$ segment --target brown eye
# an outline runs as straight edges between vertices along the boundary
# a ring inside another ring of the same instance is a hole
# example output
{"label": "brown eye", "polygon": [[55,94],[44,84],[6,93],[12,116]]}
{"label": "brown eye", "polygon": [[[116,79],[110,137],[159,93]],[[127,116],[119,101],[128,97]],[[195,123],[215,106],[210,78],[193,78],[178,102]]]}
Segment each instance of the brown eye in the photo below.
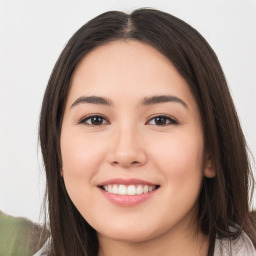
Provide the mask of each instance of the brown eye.
{"label": "brown eye", "polygon": [[174,124],[177,125],[178,123],[177,121],[172,118],[168,116],[162,115],[158,115],[160,116],[156,116],[150,119],[150,120],[146,123],[151,125],[162,126]]}
{"label": "brown eye", "polygon": [[92,116],[86,117],[79,122],[80,123],[82,123],[89,126],[98,126],[103,125],[108,123],[104,117],[97,115]]}

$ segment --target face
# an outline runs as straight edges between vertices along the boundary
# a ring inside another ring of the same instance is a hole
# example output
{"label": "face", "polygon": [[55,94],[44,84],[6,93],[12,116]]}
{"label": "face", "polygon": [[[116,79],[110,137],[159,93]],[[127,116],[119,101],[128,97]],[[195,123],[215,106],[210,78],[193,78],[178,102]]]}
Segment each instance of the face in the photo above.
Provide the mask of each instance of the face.
{"label": "face", "polygon": [[189,89],[188,85],[169,60],[155,49],[148,45],[134,40],[112,42],[97,48],[88,54],[77,67],[72,78],[70,91],[67,100],[61,132],[61,152],[63,164],[63,177],[67,191],[74,204],[85,219],[98,233],[100,238],[118,239],[128,241],[143,241],[186,229],[196,213],[197,207],[197,200],[200,190],[202,177],[211,175],[208,166],[205,155],[202,127],[198,108],[194,98]]}

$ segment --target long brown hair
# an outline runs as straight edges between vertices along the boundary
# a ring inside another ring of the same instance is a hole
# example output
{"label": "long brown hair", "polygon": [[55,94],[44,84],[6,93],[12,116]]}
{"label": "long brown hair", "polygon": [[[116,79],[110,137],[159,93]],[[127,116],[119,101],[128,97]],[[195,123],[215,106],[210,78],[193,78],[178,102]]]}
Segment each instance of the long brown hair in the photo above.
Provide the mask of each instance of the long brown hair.
{"label": "long brown hair", "polygon": [[75,256],[84,255],[93,256],[97,255],[99,246],[96,232],[80,214],[68,196],[60,171],[62,166],[60,148],[60,136],[63,114],[70,84],[70,80],[77,65],[86,54],[98,46],[112,41],[128,39],[135,39],[153,46],[170,60],[187,82],[198,104],[203,124],[204,138],[207,149],[211,154],[213,167],[216,171],[216,178],[203,178],[201,192],[199,198],[198,223],[202,231],[210,237],[209,255],[213,254],[214,242],[217,234],[220,238],[237,238],[243,229],[255,243],[255,235],[251,218],[249,212],[249,195],[250,185],[253,181],[249,164],[245,139],[241,129],[235,108],[220,64],[214,52],[204,38],[193,28],[181,20],[169,14],[154,9],[137,9],[129,15],[122,12],[114,11],[103,13],[82,26],[71,38],[62,52],[54,67],[45,92],[41,111],[39,135],[47,179],[47,193],[51,238],[50,255]]}

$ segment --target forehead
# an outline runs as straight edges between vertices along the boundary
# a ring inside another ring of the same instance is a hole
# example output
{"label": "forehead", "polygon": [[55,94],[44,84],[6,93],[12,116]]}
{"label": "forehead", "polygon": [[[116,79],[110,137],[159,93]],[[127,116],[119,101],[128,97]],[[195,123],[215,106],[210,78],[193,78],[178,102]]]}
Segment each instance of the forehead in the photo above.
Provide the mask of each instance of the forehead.
{"label": "forehead", "polygon": [[[96,48],[87,54],[78,65],[73,75],[72,81],[76,80],[80,76],[85,76],[97,74],[97,78],[102,78],[98,76],[99,72],[106,76],[115,74],[117,78],[120,74],[118,71],[122,72],[123,77],[128,78],[137,75],[137,79],[143,70],[143,76],[142,74],[143,79],[149,79],[157,75],[159,75],[158,79],[161,79],[162,75],[168,73],[174,77],[175,77],[177,72],[170,60],[153,47],[145,43],[135,40],[130,39],[128,40],[122,40],[111,42]],[[144,72],[148,72],[146,77]]]}
{"label": "forehead", "polygon": [[134,98],[140,98],[155,95],[162,95],[171,94],[176,96],[185,98],[190,101],[193,97],[185,80],[179,73],[170,60],[153,47],[145,43],[130,39],[112,42],[96,48],[87,54],[77,66],[71,80],[71,89],[68,98],[74,100],[84,94],[89,95],[97,95],[117,99],[124,95]]}

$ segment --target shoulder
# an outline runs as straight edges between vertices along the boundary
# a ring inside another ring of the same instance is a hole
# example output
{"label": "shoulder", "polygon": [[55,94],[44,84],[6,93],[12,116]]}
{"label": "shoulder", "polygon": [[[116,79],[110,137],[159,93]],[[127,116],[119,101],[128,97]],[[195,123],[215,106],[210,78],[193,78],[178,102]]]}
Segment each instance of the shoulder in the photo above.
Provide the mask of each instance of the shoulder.
{"label": "shoulder", "polygon": [[228,255],[237,256],[256,256],[256,251],[251,241],[247,235],[243,232],[240,237],[235,240],[223,239],[216,239],[214,252],[214,256],[230,256]]}

